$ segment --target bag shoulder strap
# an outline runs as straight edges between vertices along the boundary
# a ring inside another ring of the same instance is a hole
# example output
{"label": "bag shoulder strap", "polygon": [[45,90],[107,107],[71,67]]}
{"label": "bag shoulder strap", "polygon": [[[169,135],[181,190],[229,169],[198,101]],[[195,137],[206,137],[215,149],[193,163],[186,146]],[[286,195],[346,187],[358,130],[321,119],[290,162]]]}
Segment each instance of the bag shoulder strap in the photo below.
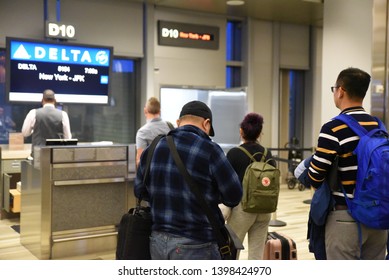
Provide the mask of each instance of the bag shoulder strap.
{"label": "bag shoulder strap", "polygon": [[166,122],[166,123],[171,131],[172,129],[173,131],[174,127],[173,124],[171,122],[167,121]]}
{"label": "bag shoulder strap", "polygon": [[[359,123],[356,119],[351,116],[347,114],[341,114],[334,118],[340,120],[347,124],[357,135],[361,137],[369,133],[373,133],[370,131],[371,132],[368,131],[361,125]],[[380,119],[376,117],[373,118],[377,121],[379,127],[378,129],[383,131],[387,132],[387,131],[384,125]],[[372,131],[377,130],[377,129],[373,129]]]}
{"label": "bag shoulder strap", "polygon": [[[164,137],[164,135],[159,135],[155,137],[150,145],[149,145],[147,153],[146,164],[145,170],[143,178],[143,186],[145,186],[150,172],[150,168],[151,162],[154,152],[156,146],[160,140],[160,139]],[[133,212],[133,215],[137,214],[141,210],[142,194],[141,194],[139,198],[136,198],[136,206]]]}
{"label": "bag shoulder strap", "polygon": [[218,243],[221,248],[226,245],[225,241],[220,231],[220,227],[217,222],[215,217],[212,212],[208,204],[207,204],[203,195],[199,189],[197,184],[191,176],[185,167],[179,155],[174,142],[173,138],[170,134],[167,138],[167,142],[170,150],[172,154],[174,160],[181,174],[189,186],[191,191],[193,192],[201,206],[202,209],[204,209],[206,215],[211,225],[214,230]]}
{"label": "bag shoulder strap", "polygon": [[[164,137],[166,135],[159,135],[157,136],[156,136],[150,145],[147,152],[146,165],[146,166],[143,178],[143,185],[145,186],[149,175],[151,162],[154,152],[156,146],[160,140],[160,139]],[[139,204],[139,206],[142,199],[141,196],[137,202],[137,204]]]}
{"label": "bag shoulder strap", "polygon": [[260,152],[254,153],[253,155],[251,154],[250,153],[247,149],[241,146],[238,146],[238,148],[244,152],[251,160],[251,161],[256,162],[257,160],[255,159],[255,155],[260,154],[262,154],[262,157],[260,161],[263,162],[265,161],[267,153],[267,149],[265,147],[264,150],[263,154],[262,152]]}

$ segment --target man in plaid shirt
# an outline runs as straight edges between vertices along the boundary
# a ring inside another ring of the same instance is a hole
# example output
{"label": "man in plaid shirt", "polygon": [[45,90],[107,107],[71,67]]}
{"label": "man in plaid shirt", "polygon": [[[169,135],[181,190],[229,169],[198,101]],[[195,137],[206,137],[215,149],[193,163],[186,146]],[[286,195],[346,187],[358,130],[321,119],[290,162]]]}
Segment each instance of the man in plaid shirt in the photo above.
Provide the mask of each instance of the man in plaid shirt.
{"label": "man in plaid shirt", "polygon": [[[150,250],[152,259],[220,259],[220,255],[212,227],[207,218],[205,212],[201,207],[177,167],[171,154],[165,137],[160,140],[155,149],[150,166],[150,171],[146,186],[142,185],[148,151],[150,149],[145,150],[141,158],[134,186],[135,196],[149,202],[151,209],[153,224],[150,240]],[[209,136],[214,136],[214,131],[212,125],[212,112],[205,103],[198,101],[193,101],[184,105],[177,121],[177,128],[169,132],[173,139],[182,160],[189,173],[198,184],[201,192],[220,224],[225,222],[217,204],[222,203],[230,207],[234,207],[240,202],[242,195],[242,188],[240,180],[219,145],[212,141]]]}

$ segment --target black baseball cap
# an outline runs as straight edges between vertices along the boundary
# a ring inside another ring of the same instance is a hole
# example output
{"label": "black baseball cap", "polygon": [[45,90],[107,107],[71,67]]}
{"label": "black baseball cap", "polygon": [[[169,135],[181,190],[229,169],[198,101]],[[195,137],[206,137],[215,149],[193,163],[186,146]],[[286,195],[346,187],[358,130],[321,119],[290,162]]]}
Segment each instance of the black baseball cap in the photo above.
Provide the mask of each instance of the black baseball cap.
{"label": "black baseball cap", "polygon": [[192,101],[187,103],[183,106],[180,114],[180,118],[185,115],[192,115],[201,117],[205,119],[210,119],[210,122],[211,126],[209,134],[210,136],[214,136],[215,135],[214,130],[212,124],[212,113],[209,107],[204,103],[200,101]]}

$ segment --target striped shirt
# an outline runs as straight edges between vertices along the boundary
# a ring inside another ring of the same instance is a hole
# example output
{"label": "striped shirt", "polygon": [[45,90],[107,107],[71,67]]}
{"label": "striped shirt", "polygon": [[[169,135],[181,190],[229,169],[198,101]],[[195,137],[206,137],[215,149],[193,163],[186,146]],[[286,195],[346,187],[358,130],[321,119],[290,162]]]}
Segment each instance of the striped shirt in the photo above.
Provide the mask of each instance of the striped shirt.
{"label": "striped shirt", "polygon": [[[149,148],[142,153],[134,187],[136,197],[142,196],[146,197],[150,204],[153,223],[152,230],[165,232],[197,240],[208,241],[215,241],[212,228],[203,210],[178,169],[170,153],[166,138],[162,138],[155,149],[151,164],[147,187],[143,186],[142,182]],[[229,162],[220,146],[211,140],[208,135],[198,128],[191,125],[185,125],[169,132],[173,137],[178,152],[189,173],[196,181],[213,213],[221,225],[225,223],[218,205],[221,202],[228,206],[233,207],[240,202],[242,195],[242,187],[238,176]]]}
{"label": "striped shirt", "polygon": [[[319,188],[326,177],[336,156],[339,155],[338,166],[338,176],[348,196],[352,199],[356,183],[357,173],[357,157],[353,152],[357,146],[359,138],[346,124],[339,120],[333,119],[322,126],[319,136],[317,148],[310,163],[308,174],[311,186],[315,188]],[[353,117],[368,131],[378,127],[376,120],[361,107],[353,107],[342,110],[341,114],[347,114]],[[336,204],[346,205],[342,189],[338,186],[331,186],[334,199]]]}

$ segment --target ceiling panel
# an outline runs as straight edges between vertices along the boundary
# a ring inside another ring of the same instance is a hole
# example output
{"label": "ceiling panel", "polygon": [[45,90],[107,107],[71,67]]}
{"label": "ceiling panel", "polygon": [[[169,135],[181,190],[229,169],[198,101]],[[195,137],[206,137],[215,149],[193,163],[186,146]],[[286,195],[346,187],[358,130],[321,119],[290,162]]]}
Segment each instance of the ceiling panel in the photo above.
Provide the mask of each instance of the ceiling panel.
{"label": "ceiling panel", "polygon": [[201,12],[212,13],[234,17],[250,17],[258,19],[285,22],[318,26],[322,26],[323,16],[323,5],[322,0],[245,0],[245,4],[241,6],[230,6],[226,4],[226,0],[128,0],[130,1],[145,2],[153,4],[157,6],[188,10],[192,11]]}

